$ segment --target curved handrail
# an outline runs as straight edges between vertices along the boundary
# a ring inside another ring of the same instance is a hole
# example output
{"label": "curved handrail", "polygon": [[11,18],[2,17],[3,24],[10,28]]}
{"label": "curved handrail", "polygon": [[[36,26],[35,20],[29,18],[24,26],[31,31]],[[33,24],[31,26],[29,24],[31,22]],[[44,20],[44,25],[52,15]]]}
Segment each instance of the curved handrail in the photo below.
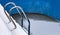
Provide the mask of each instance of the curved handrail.
{"label": "curved handrail", "polygon": [[[17,6],[14,4],[16,3],[11,2],[7,3],[4,7],[4,11],[6,15],[10,21],[9,24],[12,20],[14,26],[16,27],[14,28],[13,29],[13,30],[16,29],[17,27],[10,15],[7,14],[5,10],[6,7],[10,4],[15,5],[13,6]],[[17,10],[18,10],[18,9],[17,8]],[[11,31],[12,31],[12,30],[11,29]]]}
{"label": "curved handrail", "polygon": [[30,22],[23,10],[20,6],[16,6],[12,7],[9,11],[10,14],[12,10],[16,8],[20,9],[24,16],[28,22],[29,23],[28,28],[28,35],[30,35]]}
{"label": "curved handrail", "polygon": [[[7,3],[4,7],[5,9],[8,5],[13,4],[11,5],[16,6],[16,4],[12,2]],[[22,14],[19,12],[20,16]],[[18,11],[20,10],[17,9],[16,7],[17,11]]]}

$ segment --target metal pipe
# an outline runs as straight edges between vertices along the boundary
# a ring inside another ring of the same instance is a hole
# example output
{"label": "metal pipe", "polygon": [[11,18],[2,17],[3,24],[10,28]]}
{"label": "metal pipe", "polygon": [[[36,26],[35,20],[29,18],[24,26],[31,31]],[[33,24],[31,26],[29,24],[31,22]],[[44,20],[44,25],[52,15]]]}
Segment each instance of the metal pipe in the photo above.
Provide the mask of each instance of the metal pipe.
{"label": "metal pipe", "polygon": [[28,28],[28,35],[30,35],[30,22],[25,13],[21,7],[19,6],[14,6],[16,7],[12,7],[9,11],[10,14],[11,12],[14,8],[16,8],[20,9],[24,16],[28,22],[29,23]]}

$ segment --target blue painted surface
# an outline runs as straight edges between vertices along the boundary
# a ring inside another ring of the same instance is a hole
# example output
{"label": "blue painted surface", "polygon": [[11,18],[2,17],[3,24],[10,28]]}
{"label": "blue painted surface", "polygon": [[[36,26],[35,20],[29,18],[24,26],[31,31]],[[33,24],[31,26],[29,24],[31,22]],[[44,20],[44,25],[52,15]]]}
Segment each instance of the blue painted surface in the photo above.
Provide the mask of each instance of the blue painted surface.
{"label": "blue painted surface", "polygon": [[[7,3],[9,2],[13,2],[22,7],[25,12],[30,13],[38,13],[45,14],[54,18],[60,20],[60,0],[0,0],[0,2],[3,6]],[[15,12],[11,12],[13,13],[17,13],[16,10]],[[8,8],[9,8],[9,7],[8,6]],[[7,10],[8,10],[8,9],[7,8]]]}

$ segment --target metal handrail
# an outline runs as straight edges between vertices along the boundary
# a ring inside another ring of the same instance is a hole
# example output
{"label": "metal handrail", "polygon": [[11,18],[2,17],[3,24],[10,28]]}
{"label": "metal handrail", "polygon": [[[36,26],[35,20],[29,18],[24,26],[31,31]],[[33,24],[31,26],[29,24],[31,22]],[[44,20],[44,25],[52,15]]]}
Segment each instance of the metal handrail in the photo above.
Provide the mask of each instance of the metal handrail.
{"label": "metal handrail", "polygon": [[[18,8],[16,8],[18,12],[21,17],[21,25],[23,28],[23,17],[22,17],[20,12],[19,12]],[[12,2],[7,3],[4,7],[5,9],[8,5],[13,4],[11,5],[16,6],[16,4]]]}
{"label": "metal handrail", "polygon": [[[12,22],[14,23],[12,24],[16,27],[12,28],[14,29],[10,31],[12,31],[17,28],[17,27],[10,15],[7,14],[6,10],[5,10],[8,5],[11,4],[15,6],[16,6],[15,3],[11,2],[7,3],[4,7],[4,11],[9,20],[10,20],[9,23]],[[17,10],[18,10],[18,9],[17,8]]]}
{"label": "metal handrail", "polygon": [[[27,20],[29,24],[28,27],[28,35],[30,35],[30,22],[28,18],[27,19],[26,15],[23,10],[20,6],[16,6],[15,3],[11,2],[7,3],[4,7],[4,9],[9,5],[11,4],[15,6],[9,10],[10,13],[12,9],[16,8],[18,12],[20,15],[21,17],[21,14],[19,10],[18,10],[19,8],[22,12],[24,16]],[[16,25],[13,20],[12,20],[10,14],[9,17],[6,13],[5,11],[5,13],[9,19],[9,20],[13,22],[13,23],[15,27],[14,29],[16,29]],[[23,28],[23,15],[22,18],[22,25],[21,25]]]}
{"label": "metal handrail", "polygon": [[16,6],[12,7],[9,11],[10,14],[12,10],[16,8],[20,9],[24,16],[28,22],[29,23],[28,28],[28,35],[30,35],[30,22],[25,13],[21,7],[19,6]]}

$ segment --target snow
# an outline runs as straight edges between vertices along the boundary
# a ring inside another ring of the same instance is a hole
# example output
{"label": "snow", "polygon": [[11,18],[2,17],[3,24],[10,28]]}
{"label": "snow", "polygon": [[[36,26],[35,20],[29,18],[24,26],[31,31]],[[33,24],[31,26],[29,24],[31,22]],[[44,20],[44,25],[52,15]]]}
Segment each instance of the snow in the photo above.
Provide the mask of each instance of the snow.
{"label": "snow", "polygon": [[[48,21],[36,20],[30,19],[31,25],[31,31],[32,35],[60,35],[60,23]],[[24,25],[27,29],[28,25],[28,24],[26,20],[24,20]]]}
{"label": "snow", "polygon": [[[4,13],[4,9],[0,3],[0,35],[28,35],[18,23],[16,23],[16,21],[12,18],[15,23],[15,24],[17,28],[13,30],[12,29],[14,28],[14,25],[13,22],[11,22],[9,23],[9,20],[5,13]],[[12,31],[11,31],[12,30]]]}

